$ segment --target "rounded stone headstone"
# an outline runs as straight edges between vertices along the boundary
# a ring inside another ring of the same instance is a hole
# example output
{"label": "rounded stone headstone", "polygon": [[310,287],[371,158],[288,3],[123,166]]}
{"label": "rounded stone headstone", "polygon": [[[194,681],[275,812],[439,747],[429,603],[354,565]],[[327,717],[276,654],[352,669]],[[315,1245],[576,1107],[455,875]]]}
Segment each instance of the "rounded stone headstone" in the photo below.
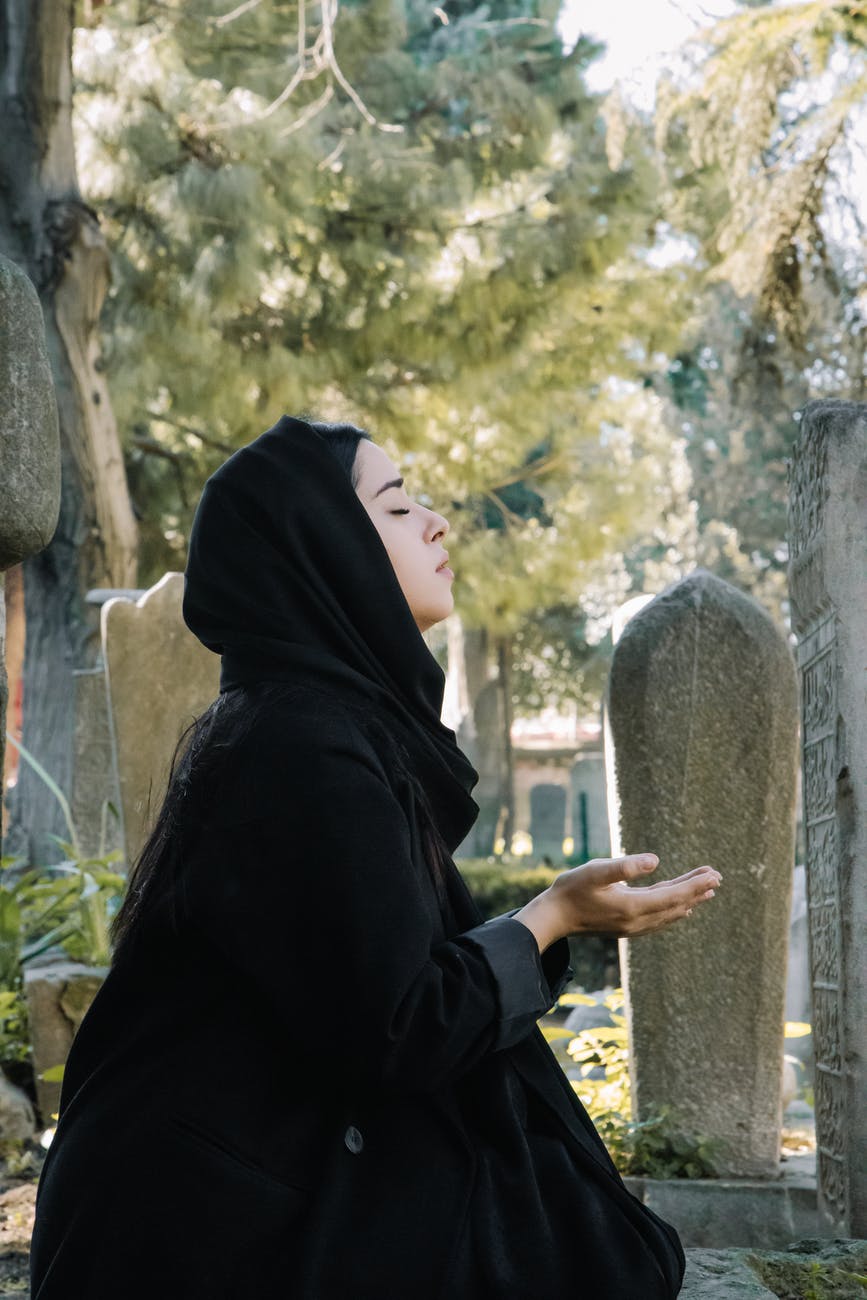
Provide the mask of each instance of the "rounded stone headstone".
{"label": "rounded stone headstone", "polygon": [[620,942],[630,1037],[633,1097],[638,1117],[645,1120],[667,1105],[677,1110],[684,1135],[718,1140],[718,1172],[730,1176],[777,1176],[780,1151],[781,1096],[787,944],[793,872],[798,723],[795,665],[788,644],[765,610],[743,592],[701,569],[661,593],[626,624],[614,653],[609,683],[608,714],[613,742],[623,852],[653,851],[661,861],[649,884],[670,878],[706,863],[719,869],[724,879],[717,897],[663,931]]}
{"label": "rounded stone headstone", "polygon": [[172,756],[181,734],[209,705],[219,693],[220,657],[206,648],[188,629],[182,617],[184,574],[168,573],[135,601],[120,597],[109,600],[101,609],[101,625],[128,869],[135,861],[161,805],[167,786]]}
{"label": "rounded stone headstone", "polygon": [[551,782],[540,782],[530,787],[530,833],[534,853],[537,857],[547,853],[559,858],[562,853],[562,846],[566,828],[566,815],[567,791],[562,785]]}
{"label": "rounded stone headstone", "polygon": [[0,254],[0,408],[3,414],[0,424],[0,572],[48,546],[58,523],[60,500],[60,456],[58,422],[54,387],[46,349],[44,318],[36,291],[30,279],[18,266]]}

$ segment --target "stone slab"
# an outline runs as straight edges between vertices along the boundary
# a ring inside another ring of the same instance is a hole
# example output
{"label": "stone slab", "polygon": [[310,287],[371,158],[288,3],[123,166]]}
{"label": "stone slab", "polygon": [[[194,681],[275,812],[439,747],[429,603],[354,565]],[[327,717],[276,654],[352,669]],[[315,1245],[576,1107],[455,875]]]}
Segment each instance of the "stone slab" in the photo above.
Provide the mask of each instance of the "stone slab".
{"label": "stone slab", "polygon": [[817,1137],[820,1208],[837,1231],[867,1236],[867,962],[864,955],[867,927],[867,404],[825,399],[805,406],[790,466],[789,537],[789,586],[801,684],[803,790]]}
{"label": "stone slab", "polygon": [[782,1295],[840,1300],[862,1300],[865,1285],[857,1280],[867,1267],[867,1241],[856,1239],[837,1239],[827,1240],[807,1238],[791,1243],[785,1251],[765,1252],[738,1250],[686,1250],[686,1270],[679,1300],[774,1300]]}
{"label": "stone slab", "polygon": [[0,426],[0,571],[47,547],[56,529],[60,505],[60,450],[58,420],[54,387],[46,348],[44,319],[36,289],[26,274],[16,264],[0,254],[0,408],[4,414]]}
{"label": "stone slab", "polygon": [[172,756],[181,734],[219,694],[220,657],[207,649],[188,629],[182,618],[183,573],[168,573],[135,602],[121,597],[109,600],[101,609],[101,627],[122,812],[127,869],[134,865],[162,803],[167,785]]}
{"label": "stone slab", "polygon": [[607,718],[614,745],[622,853],[653,852],[661,859],[649,886],[707,863],[720,869],[724,880],[716,898],[662,931],[619,941],[627,1010],[633,1104],[639,1120],[672,1108],[677,1129],[689,1140],[710,1139],[716,1144],[715,1166],[721,1177],[776,1177],[780,1149],[785,981],[794,858],[798,722],[795,664],[784,633],[757,601],[705,570],[697,570],[647,603],[627,622],[615,647],[609,681]]}
{"label": "stone slab", "polygon": [[710,1248],[752,1247],[758,1249],[780,1249],[799,1237],[825,1236],[818,1217],[815,1173],[810,1172],[808,1164],[807,1170],[801,1161],[793,1161],[795,1168],[790,1170],[784,1165],[778,1178],[763,1180],[741,1179],[649,1179],[630,1177],[623,1179],[630,1190],[651,1209],[676,1227],[684,1246]]}
{"label": "stone slab", "polygon": [[741,1254],[726,1250],[687,1250],[686,1255],[686,1270],[678,1300],[776,1300],[775,1294],[764,1286]]}
{"label": "stone slab", "polygon": [[107,968],[91,966],[62,958],[25,965],[23,974],[24,990],[28,1011],[37,1102],[42,1122],[46,1128],[54,1124],[53,1114],[58,1111],[61,1083],[43,1080],[38,1076],[47,1069],[65,1063],[74,1036],[107,973]]}

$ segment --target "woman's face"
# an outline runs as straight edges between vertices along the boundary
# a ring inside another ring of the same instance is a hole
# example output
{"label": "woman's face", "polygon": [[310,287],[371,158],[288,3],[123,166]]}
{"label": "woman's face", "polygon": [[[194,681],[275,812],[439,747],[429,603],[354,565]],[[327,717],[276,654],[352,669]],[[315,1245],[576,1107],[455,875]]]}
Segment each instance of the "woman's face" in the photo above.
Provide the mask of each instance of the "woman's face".
{"label": "woman's face", "polygon": [[400,585],[419,629],[423,632],[449,615],[455,607],[451,589],[453,577],[449,568],[437,570],[447,554],[443,542],[450,525],[443,516],[419,504],[408,495],[404,487],[393,485],[402,475],[380,446],[364,438],[358,443],[355,466],[359,474],[356,492],[375,526],[387,550]]}

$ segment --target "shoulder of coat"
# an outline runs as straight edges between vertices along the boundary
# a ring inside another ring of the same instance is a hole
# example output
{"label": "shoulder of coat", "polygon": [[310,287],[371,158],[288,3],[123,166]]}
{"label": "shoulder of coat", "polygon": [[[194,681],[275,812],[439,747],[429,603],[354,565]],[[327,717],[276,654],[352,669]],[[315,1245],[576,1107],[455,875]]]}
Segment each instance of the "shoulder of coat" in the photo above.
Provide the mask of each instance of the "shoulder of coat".
{"label": "shoulder of coat", "polygon": [[282,750],[288,757],[325,750],[332,746],[349,747],[385,770],[388,765],[387,757],[392,749],[386,725],[359,703],[346,701],[338,695],[307,686],[295,686],[291,684],[270,693],[256,701],[255,715],[247,736],[247,743],[257,752],[263,747],[272,753]]}

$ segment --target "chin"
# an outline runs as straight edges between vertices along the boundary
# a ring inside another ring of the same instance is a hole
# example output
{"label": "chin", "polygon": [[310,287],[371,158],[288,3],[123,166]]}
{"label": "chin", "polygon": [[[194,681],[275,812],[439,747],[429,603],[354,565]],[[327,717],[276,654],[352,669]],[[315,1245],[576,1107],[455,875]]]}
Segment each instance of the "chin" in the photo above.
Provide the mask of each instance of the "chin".
{"label": "chin", "polygon": [[454,600],[450,598],[446,601],[442,601],[434,606],[428,606],[423,611],[416,615],[416,621],[422,630],[425,631],[447,618],[454,611]]}

